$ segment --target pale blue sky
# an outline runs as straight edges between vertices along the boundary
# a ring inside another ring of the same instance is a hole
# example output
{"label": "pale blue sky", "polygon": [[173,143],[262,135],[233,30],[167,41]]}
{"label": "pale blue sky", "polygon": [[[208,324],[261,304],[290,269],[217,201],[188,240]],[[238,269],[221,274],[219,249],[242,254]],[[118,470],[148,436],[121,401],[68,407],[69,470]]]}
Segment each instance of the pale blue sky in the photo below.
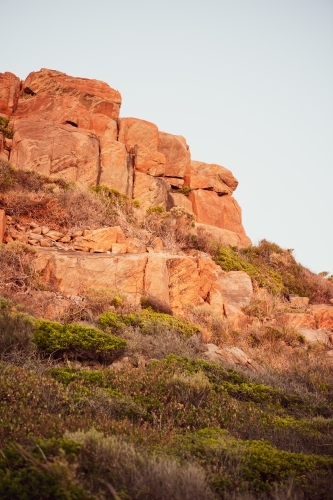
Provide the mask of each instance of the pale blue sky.
{"label": "pale blue sky", "polygon": [[79,0],[12,0],[8,2],[0,0],[2,49],[0,60],[0,72],[11,71],[23,79],[31,72],[43,67],[60,70],[72,75],[104,80],[123,94],[122,116],[133,116],[154,122],[164,131],[185,136],[190,146],[193,159],[220,164],[230,169],[241,183],[234,194],[243,209],[244,226],[254,243],[264,237],[286,248],[294,248],[296,259],[316,272],[326,270],[333,273],[333,237],[332,232],[333,194],[333,2],[329,0],[208,0],[195,2],[188,0],[97,0],[93,1]]}

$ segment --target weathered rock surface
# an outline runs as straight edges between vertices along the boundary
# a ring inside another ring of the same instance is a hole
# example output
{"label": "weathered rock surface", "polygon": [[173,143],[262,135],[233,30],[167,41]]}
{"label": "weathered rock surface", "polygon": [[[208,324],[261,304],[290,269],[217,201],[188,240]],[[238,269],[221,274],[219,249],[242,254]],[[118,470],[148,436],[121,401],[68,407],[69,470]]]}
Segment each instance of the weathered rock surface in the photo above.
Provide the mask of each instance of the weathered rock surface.
{"label": "weathered rock surface", "polygon": [[26,94],[34,96],[33,94],[51,96],[70,96],[74,97],[91,113],[100,113],[113,118],[118,118],[121,101],[121,96],[119,92],[111,88],[105,82],[83,78],[72,77],[61,72],[47,69],[41,69],[40,71],[30,73],[24,82],[23,89]]}
{"label": "weathered rock surface", "polygon": [[277,322],[279,326],[298,328],[316,329],[316,323],[315,319],[313,315],[308,313],[282,313],[277,316]]}
{"label": "weathered rock surface", "polygon": [[158,177],[164,175],[165,161],[165,156],[157,151],[153,150],[141,145],[137,145],[139,146],[135,146],[133,151],[136,170],[143,173]]}
{"label": "weathered rock surface", "polygon": [[90,133],[79,130],[69,125],[55,125],[51,122],[37,119],[22,119],[15,122],[15,131],[13,139],[13,146],[10,157],[10,161],[14,168],[32,170],[47,176],[65,179],[71,182],[77,182],[88,185],[96,184],[99,171],[99,143],[97,137]]}
{"label": "weathered rock surface", "polygon": [[17,106],[20,92],[20,79],[13,74],[14,73],[6,72],[4,73],[0,73],[0,113],[7,115],[11,115],[15,110]]}
{"label": "weathered rock surface", "polygon": [[192,204],[188,197],[182,194],[178,193],[171,193],[169,194],[168,203],[168,210],[169,210],[174,207],[182,207],[192,213],[193,212],[192,208]]}
{"label": "weathered rock surface", "polygon": [[231,171],[221,166],[214,164],[208,164],[196,161],[191,161],[184,178],[184,185],[193,189],[205,189],[214,191],[220,194],[231,194],[237,188],[238,182],[231,172]]}
{"label": "weathered rock surface", "polygon": [[[139,304],[142,295],[146,295],[156,298],[162,303],[171,308],[173,313],[181,315],[186,307],[193,306],[207,305],[216,313],[224,315],[224,303],[240,311],[240,304],[246,304],[250,301],[252,294],[252,287],[243,288],[244,280],[240,280],[240,275],[245,274],[235,272],[226,277],[230,273],[225,273],[213,262],[204,257],[191,257],[164,253],[115,255],[111,254],[93,254],[77,252],[59,252],[52,250],[42,249],[38,248],[35,264],[36,271],[40,272],[42,279],[51,284],[56,291],[72,295],[78,295],[91,286],[104,286],[127,295],[132,303]],[[211,290],[219,293],[221,298],[220,302],[210,302]],[[224,279],[219,280],[222,272]]]}
{"label": "weathered rock surface", "polygon": [[144,212],[149,208],[159,205],[166,209],[167,205],[169,186],[163,179],[150,176],[145,174],[141,172],[136,171],[135,174],[134,181],[133,198],[138,200],[140,202],[140,206]]}
{"label": "weathered rock surface", "polygon": [[314,305],[310,306],[315,319],[316,325],[317,323],[317,328],[322,329],[328,329],[333,330],[333,305],[320,304],[318,305]]}
{"label": "weathered rock surface", "polygon": [[332,342],[330,342],[330,337],[328,333],[321,330],[317,330],[306,328],[300,328],[296,331],[303,337],[305,342],[311,344],[319,344],[328,345]]}
{"label": "weathered rock surface", "polygon": [[233,365],[244,367],[256,372],[260,370],[260,366],[253,360],[241,349],[237,347],[232,347],[220,348],[214,344],[208,343],[206,346],[207,350],[204,354],[204,357],[210,361],[218,363],[223,362],[227,362]]}
{"label": "weathered rock surface", "polygon": [[[119,226],[112,227],[102,228],[90,231],[88,235],[75,238],[74,243],[74,248],[78,250],[87,251],[91,251],[89,250],[104,252],[109,251],[113,248],[113,244],[123,244],[126,238],[122,230]],[[121,253],[126,253],[126,247],[124,252],[118,252]]]}
{"label": "weathered rock surface", "polygon": [[135,118],[119,118],[119,132],[118,139],[121,143],[125,144],[128,150],[129,151],[137,145],[143,146],[151,150],[157,151],[159,139],[158,127],[153,123],[143,120]]}
{"label": "weathered rock surface", "polygon": [[128,154],[125,145],[111,139],[105,134],[100,140],[100,154],[101,170],[99,179],[99,183],[115,189],[124,194],[131,195],[133,184],[133,170],[132,165],[128,160]]}
{"label": "weathered rock surface", "polygon": [[244,237],[232,231],[205,224],[196,223],[197,233],[200,238],[204,239],[208,242],[219,242],[223,246],[235,246],[239,247],[248,246],[248,244],[244,245],[241,242],[246,241]]}
{"label": "weathered rock surface", "polygon": [[189,194],[189,198],[192,203],[193,209],[198,223],[202,223],[207,225],[214,226],[231,231],[239,235],[242,246],[249,246],[251,243],[250,239],[246,236],[242,223],[241,214],[241,208],[235,199],[231,195],[218,196],[218,194],[212,191],[199,189],[193,191]]}
{"label": "weathered rock surface", "polygon": [[159,138],[158,151],[164,154],[166,160],[165,167],[165,176],[172,177],[178,177],[183,178],[187,169],[190,164],[190,152],[184,137],[161,132],[160,131]]}
{"label": "weathered rock surface", "polygon": [[5,211],[1,209],[0,210],[0,244],[3,242],[4,236],[6,229],[6,218]]}

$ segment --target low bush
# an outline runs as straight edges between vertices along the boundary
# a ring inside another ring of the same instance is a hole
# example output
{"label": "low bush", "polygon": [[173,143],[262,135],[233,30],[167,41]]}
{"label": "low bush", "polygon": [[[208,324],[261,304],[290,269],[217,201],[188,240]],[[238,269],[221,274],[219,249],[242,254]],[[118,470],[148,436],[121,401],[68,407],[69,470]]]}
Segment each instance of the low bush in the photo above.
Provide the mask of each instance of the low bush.
{"label": "low bush", "polygon": [[163,242],[164,248],[170,251],[177,251],[180,249],[191,247],[194,233],[194,215],[181,207],[174,207],[169,211],[165,211],[160,207],[153,207],[147,211],[147,214],[144,221],[144,228],[154,237],[159,237]]}
{"label": "low bush", "polygon": [[68,359],[78,359],[83,360],[88,359],[106,362],[110,362],[122,353],[126,346],[126,341],[120,338],[93,328],[89,328],[78,324],[64,324],[43,320],[39,320],[35,322],[34,333],[34,341],[40,350],[46,353],[55,355],[57,357],[64,357]]}
{"label": "low bush", "polygon": [[200,330],[197,326],[185,320],[180,319],[170,315],[156,312],[149,308],[147,308],[140,312],[128,314],[120,314],[109,312],[102,314],[99,318],[98,322],[101,328],[105,330],[110,327],[111,330],[120,332],[125,328],[129,326],[140,329],[143,334],[152,335],[167,330],[172,331],[184,337],[189,337],[195,334],[199,334]]}
{"label": "low bush", "polygon": [[206,398],[211,388],[211,385],[206,375],[201,371],[199,371],[191,375],[185,374],[176,374],[170,379],[168,383],[170,387],[177,395],[177,397],[182,404],[192,403],[195,407],[199,407]]}
{"label": "low bush", "polygon": [[297,454],[279,450],[265,441],[243,441],[235,438],[226,431],[219,429],[204,429],[193,433],[189,433],[174,439],[174,445],[179,455],[185,458],[196,458],[203,466],[207,466],[211,469],[210,483],[222,497],[225,491],[230,489],[256,492],[273,490],[273,484],[282,484],[292,479],[301,490],[305,489],[311,495],[307,498],[319,499],[332,498],[324,494],[333,493],[329,478],[333,471],[333,458],[325,456]]}
{"label": "low bush", "polygon": [[7,138],[12,139],[14,134],[13,128],[9,126],[9,119],[3,116],[0,116],[0,132]]}

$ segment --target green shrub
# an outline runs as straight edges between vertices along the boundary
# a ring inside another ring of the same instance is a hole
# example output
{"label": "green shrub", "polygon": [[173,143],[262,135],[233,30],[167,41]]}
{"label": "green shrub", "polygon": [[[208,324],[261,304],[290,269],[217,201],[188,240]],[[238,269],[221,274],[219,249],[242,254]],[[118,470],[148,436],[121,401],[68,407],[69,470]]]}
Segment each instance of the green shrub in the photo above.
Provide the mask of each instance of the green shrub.
{"label": "green shrub", "polygon": [[43,442],[25,447],[15,444],[8,445],[0,454],[0,499],[5,500],[43,500],[47,499],[62,500],[93,500],[93,496],[86,492],[84,488],[77,483],[73,478],[75,469],[61,451],[65,450],[73,450],[77,453],[78,445],[73,442],[60,440],[61,447],[53,441],[52,448],[56,448],[57,454],[53,453],[52,457],[48,452],[48,459],[45,461],[45,454],[42,450]]}
{"label": "green shrub", "polygon": [[143,334],[153,335],[160,331],[167,330],[171,330],[184,337],[190,337],[191,335],[200,333],[199,328],[188,321],[180,319],[170,315],[156,312],[149,308],[148,308],[138,313],[126,314],[120,314],[109,312],[103,313],[98,320],[100,327],[104,330],[111,327],[111,330],[120,331],[128,326],[139,328]]}
{"label": "green shrub", "polygon": [[[199,460],[202,465],[208,466],[212,472],[211,481],[219,493],[223,493],[226,489],[232,488],[238,490],[263,491],[272,490],[274,484],[282,484],[291,479],[301,487],[307,489],[313,487],[312,483],[315,473],[318,479],[318,485],[333,472],[333,458],[327,456],[307,455],[300,453],[293,453],[280,450],[265,441],[250,440],[244,441],[233,437],[227,431],[219,429],[204,429],[193,433],[189,433],[174,439],[174,445],[180,455],[184,457],[194,457]],[[322,496],[311,496],[308,498],[325,498]]]}
{"label": "green shrub", "polygon": [[7,138],[12,139],[14,134],[13,128],[9,126],[9,119],[3,116],[0,116],[0,132]]}
{"label": "green shrub", "polygon": [[190,403],[194,405],[195,407],[199,407],[206,398],[211,388],[211,385],[206,375],[201,371],[189,375],[185,374],[176,374],[169,380],[168,384],[171,389],[176,393],[179,400],[182,404]]}
{"label": "green shrub", "polygon": [[39,320],[35,322],[34,335],[34,341],[40,350],[47,353],[69,358],[82,359],[94,359],[102,361],[111,361],[120,354],[122,353],[126,346],[126,341],[120,338],[93,328],[89,328],[78,324],[62,324],[55,322]]}

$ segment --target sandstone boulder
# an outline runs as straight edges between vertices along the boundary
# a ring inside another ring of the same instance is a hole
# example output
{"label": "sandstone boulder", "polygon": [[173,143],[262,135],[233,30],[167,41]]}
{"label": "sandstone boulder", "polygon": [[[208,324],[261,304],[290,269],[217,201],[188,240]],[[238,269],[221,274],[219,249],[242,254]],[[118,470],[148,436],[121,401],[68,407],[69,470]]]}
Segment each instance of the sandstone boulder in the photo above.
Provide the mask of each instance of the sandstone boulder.
{"label": "sandstone boulder", "polygon": [[157,151],[159,140],[159,135],[157,126],[150,122],[135,118],[120,118],[118,122],[119,126],[119,130],[118,141],[126,145],[128,152],[137,145],[143,146],[153,151]]}
{"label": "sandstone boulder", "polygon": [[299,328],[297,331],[304,339],[306,343],[313,344],[322,344],[327,345],[331,342],[330,341],[329,335],[325,332],[321,330],[315,330],[307,328]]}
{"label": "sandstone boulder", "polygon": [[[123,244],[126,238],[122,230],[119,226],[110,227],[102,228],[90,231],[88,235],[75,238],[75,249],[85,251],[90,250],[106,252],[112,248],[113,244]],[[126,248],[124,252],[120,253],[126,253]]]}
{"label": "sandstone boulder", "polygon": [[242,271],[234,271],[226,272],[219,269],[218,276],[218,283],[220,288],[224,303],[229,304],[238,308],[243,308],[249,305],[253,294],[253,290],[252,283],[251,279],[248,274]]}
{"label": "sandstone boulder", "polygon": [[192,208],[192,204],[188,197],[182,194],[178,193],[170,193],[168,199],[168,210],[169,210],[174,207],[178,207],[177,206],[185,208],[187,210],[192,213],[193,212]]}
{"label": "sandstone boulder", "polygon": [[241,248],[243,247],[242,242],[244,239],[239,234],[229,230],[205,224],[196,223],[196,227],[198,238],[205,240],[207,243],[212,242],[210,243],[216,242],[223,246],[235,246]]}
{"label": "sandstone boulder", "polygon": [[333,330],[333,307],[332,305],[322,304],[317,304],[319,305],[314,305],[310,306],[315,319],[316,325],[317,323],[317,328],[322,329],[326,329]]}
{"label": "sandstone boulder", "polygon": [[237,347],[232,347],[220,348],[214,344],[210,343],[206,344],[207,349],[203,356],[210,361],[218,363],[226,363],[247,368],[253,371],[260,371],[260,366],[253,360],[241,349]]}
{"label": "sandstone boulder", "polygon": [[140,172],[136,171],[134,177],[134,181],[133,198],[139,200],[141,209],[145,212],[148,208],[158,206],[167,207],[167,203],[168,197],[169,187],[163,179],[150,176]]}
{"label": "sandstone boulder", "polygon": [[25,93],[34,97],[34,94],[50,96],[73,96],[87,109],[89,113],[100,113],[112,118],[118,118],[121,104],[121,96],[119,92],[111,88],[105,82],[83,78],[72,77],[61,72],[47,69],[41,69],[40,71],[30,73],[23,84],[23,88]]}
{"label": "sandstone boulder", "polygon": [[15,110],[17,106],[20,93],[20,79],[13,74],[14,73],[6,72],[4,73],[0,73],[0,113],[7,115],[11,115]]}
{"label": "sandstone boulder", "polygon": [[169,289],[170,305],[173,312],[177,315],[181,315],[184,309],[190,305],[192,306],[196,306],[204,304],[204,299],[200,296],[199,291],[201,287],[201,281],[197,264],[196,259],[189,257],[185,258],[169,257],[166,262],[169,278]]}
{"label": "sandstone boulder", "polygon": [[234,232],[238,234],[240,238],[242,246],[249,246],[251,243],[250,239],[246,236],[242,223],[241,209],[238,203],[233,197],[228,195],[219,196],[216,192],[199,189],[193,191],[189,194],[189,198],[192,203],[193,209],[197,222],[212,226],[214,226]]}
{"label": "sandstone boulder", "polygon": [[138,145],[133,148],[133,150],[135,165],[135,169],[143,173],[158,177],[163,175],[164,173],[165,158],[163,154],[151,149],[141,145]]}
{"label": "sandstone boulder", "polygon": [[4,235],[6,230],[6,218],[5,211],[1,209],[0,210],[0,244],[2,243],[4,239]]}
{"label": "sandstone boulder", "polygon": [[187,169],[190,164],[190,152],[185,140],[182,136],[178,136],[162,132],[159,132],[159,138],[158,151],[164,154],[166,160],[165,167],[165,176],[172,177],[178,177],[183,178]]}
{"label": "sandstone boulder", "polygon": [[316,330],[316,323],[315,319],[313,315],[308,313],[282,313],[277,316],[277,325],[279,326],[295,328],[304,328]]}
{"label": "sandstone boulder", "polygon": [[79,295],[88,288],[95,286],[109,288],[118,293],[124,293],[132,304],[138,305],[144,288],[144,273],[147,262],[147,254],[127,255],[119,255],[92,253],[66,252],[59,252],[46,249],[37,248],[37,257],[35,260],[35,270],[41,274],[41,278],[48,283],[52,284],[54,290],[69,295]]}
{"label": "sandstone boulder", "polygon": [[236,189],[238,182],[233,175],[230,170],[215,164],[208,164],[196,161],[191,161],[184,178],[185,185],[193,189],[205,189],[212,190],[220,194],[231,194]]}
{"label": "sandstone boulder", "polygon": [[144,285],[144,291],[143,295],[155,302],[160,304],[167,309],[170,307],[169,286],[169,277],[167,265],[167,257],[157,257],[153,254],[149,254],[147,265],[145,270]]}
{"label": "sandstone boulder", "polygon": [[93,134],[79,130],[69,125],[55,125],[51,122],[37,119],[21,119],[13,123],[15,130],[10,160],[14,168],[32,170],[44,175],[64,179],[70,182],[76,182],[87,185],[96,185],[99,171],[99,141]]}
{"label": "sandstone boulder", "polygon": [[106,134],[100,138],[100,153],[101,171],[99,181],[100,184],[116,189],[120,192],[131,196],[133,179],[133,169],[131,164],[128,160],[128,154],[125,145],[114,140]]}

